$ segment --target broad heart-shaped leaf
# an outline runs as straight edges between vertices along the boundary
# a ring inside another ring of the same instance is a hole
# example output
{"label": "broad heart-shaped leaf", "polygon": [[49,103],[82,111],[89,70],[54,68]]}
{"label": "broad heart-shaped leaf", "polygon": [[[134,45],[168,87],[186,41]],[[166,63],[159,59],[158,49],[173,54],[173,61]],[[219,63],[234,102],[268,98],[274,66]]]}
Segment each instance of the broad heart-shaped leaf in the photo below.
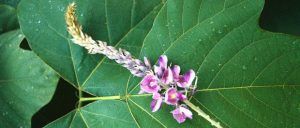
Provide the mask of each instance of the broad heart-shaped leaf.
{"label": "broad heart-shaped leaf", "polygon": [[0,57],[0,97],[1,103],[0,108],[1,112],[0,119],[0,127],[30,127],[31,122],[31,118],[35,112],[36,112],[43,106],[50,101],[56,87],[57,82],[58,78],[56,74],[50,67],[46,65],[31,51],[24,50],[18,47],[19,45],[24,38],[24,36],[20,30],[14,30],[0,35],[0,48],[1,52]]}
{"label": "broad heart-shaped leaf", "polygon": [[[181,65],[184,72],[190,68],[196,70],[199,79],[197,92],[192,99],[193,103],[203,109],[216,120],[226,127],[300,127],[300,94],[299,90],[300,76],[300,45],[299,38],[277,33],[272,33],[261,30],[257,24],[258,19],[263,6],[264,0],[170,0],[161,2],[157,1],[113,0],[92,0],[88,1],[77,1],[78,10],[77,14],[85,32],[91,35],[95,39],[106,41],[111,45],[127,49],[137,57],[148,56],[154,63],[160,54],[166,54],[172,63]],[[26,0],[21,2],[19,15],[21,27],[34,51],[63,77],[75,86],[81,91],[87,92],[98,97],[95,99],[107,99],[93,102],[86,106],[77,109],[51,123],[47,127],[212,127],[205,120],[195,114],[192,120],[188,120],[182,124],[178,124],[172,117],[170,113],[172,107],[164,105],[160,111],[155,113],[151,112],[149,106],[151,99],[151,95],[137,95],[139,79],[132,77],[125,69],[113,62],[106,59],[101,55],[88,55],[85,49],[71,43],[64,21],[64,14],[65,8],[71,1],[56,0],[46,1]]]}

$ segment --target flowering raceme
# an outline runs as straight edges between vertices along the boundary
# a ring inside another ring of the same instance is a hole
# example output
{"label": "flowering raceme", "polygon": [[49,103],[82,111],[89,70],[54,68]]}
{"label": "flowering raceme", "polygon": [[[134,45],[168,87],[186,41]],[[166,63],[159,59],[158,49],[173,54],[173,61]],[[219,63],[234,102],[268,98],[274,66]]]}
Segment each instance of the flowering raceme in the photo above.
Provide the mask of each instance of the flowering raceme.
{"label": "flowering raceme", "polygon": [[[154,72],[151,72],[146,75],[143,79],[140,85],[141,89],[140,93],[149,93],[153,94],[152,99],[153,97],[153,100],[150,105],[152,112],[154,112],[158,111],[161,106],[163,102],[169,105],[175,106],[175,110],[171,112],[178,123],[182,123],[183,122],[188,118],[192,119],[192,112],[187,108],[185,104],[183,104],[183,101],[187,99],[187,92],[194,89],[195,88],[190,86],[195,78],[195,72],[192,70],[190,70],[183,75],[180,75],[180,68],[178,65],[174,65],[171,69],[167,64],[168,60],[166,55],[161,55],[158,60],[158,65],[154,65]],[[145,60],[148,64],[149,62],[146,57]]]}
{"label": "flowering raceme", "polygon": [[163,103],[173,106],[175,109],[171,112],[178,123],[183,123],[187,118],[192,119],[192,113],[189,108],[195,111],[200,116],[210,122],[213,127],[222,128],[219,122],[212,119],[203,111],[192,103],[187,99],[189,91],[189,96],[193,96],[196,86],[191,86],[196,76],[194,71],[192,70],[187,71],[184,75],[180,75],[180,67],[177,65],[171,66],[173,67],[167,65],[168,59],[166,55],[161,55],[158,60],[158,65],[151,66],[150,61],[144,56],[144,62],[140,60],[133,57],[129,52],[124,49],[118,49],[112,46],[108,46],[106,42],[93,40],[90,36],[84,33],[75,15],[75,3],[72,3],[68,6],[65,17],[68,32],[72,35],[72,41],[88,50],[88,53],[93,54],[102,54],[119,64],[130,71],[133,76],[140,77],[144,77],[140,84],[141,89],[139,93],[147,93],[152,94],[152,101],[150,105],[152,112],[158,111]]}

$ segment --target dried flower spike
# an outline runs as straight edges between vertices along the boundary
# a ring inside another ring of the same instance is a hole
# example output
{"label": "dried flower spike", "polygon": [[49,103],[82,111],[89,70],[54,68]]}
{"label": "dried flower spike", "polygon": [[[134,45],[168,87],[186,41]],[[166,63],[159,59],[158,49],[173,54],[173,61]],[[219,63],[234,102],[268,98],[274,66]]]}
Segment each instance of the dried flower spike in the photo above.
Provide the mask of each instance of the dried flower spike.
{"label": "dried flower spike", "polygon": [[98,53],[104,55],[110,59],[114,60],[121,65],[126,68],[134,75],[138,77],[144,77],[140,84],[141,89],[140,93],[149,93],[153,95],[152,97],[153,99],[150,105],[152,112],[158,111],[163,102],[176,108],[172,111],[173,117],[178,123],[182,123],[186,121],[186,118],[192,119],[193,115],[189,108],[197,112],[201,116],[208,121],[214,126],[218,128],[222,128],[219,122],[217,122],[210,118],[210,116],[204,113],[201,109],[190,102],[187,98],[187,92],[192,92],[191,94],[192,96],[196,86],[191,87],[194,80],[196,76],[194,71],[190,70],[184,74],[180,76],[180,68],[177,64],[172,67],[167,65],[168,63],[168,59],[166,55],[161,55],[158,60],[158,65],[154,65],[152,70],[151,62],[144,56],[144,62],[140,60],[136,59],[127,51],[123,49],[118,50],[114,47],[108,46],[106,42],[93,40],[90,36],[82,32],[82,29],[77,20],[75,16],[75,3],[73,3],[68,6],[67,11],[65,17],[68,31],[72,37],[72,41],[77,44],[87,49],[90,54],[94,54]]}
{"label": "dried flower spike", "polygon": [[93,40],[90,36],[82,32],[82,28],[78,23],[77,19],[75,16],[75,3],[71,3],[68,7],[65,16],[67,27],[68,32],[72,35],[72,40],[74,43],[86,48],[90,54],[97,54],[95,53],[103,54],[110,59],[114,60],[121,65],[126,68],[134,75],[140,77],[142,77],[146,75],[146,73],[150,71],[149,67],[148,67],[141,61],[137,59],[133,58],[129,52],[123,49],[118,49],[118,51],[115,47],[109,46],[108,46],[106,42]]}

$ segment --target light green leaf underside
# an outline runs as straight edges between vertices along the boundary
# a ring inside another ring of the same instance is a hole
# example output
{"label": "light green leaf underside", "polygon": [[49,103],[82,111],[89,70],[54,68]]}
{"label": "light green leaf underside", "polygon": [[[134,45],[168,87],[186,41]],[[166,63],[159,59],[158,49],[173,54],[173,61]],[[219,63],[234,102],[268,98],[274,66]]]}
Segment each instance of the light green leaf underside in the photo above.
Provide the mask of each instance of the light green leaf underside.
{"label": "light green leaf underside", "polygon": [[0,77],[0,98],[1,102],[0,109],[1,110],[0,117],[0,127],[30,127],[31,122],[31,118],[35,112],[36,112],[43,106],[50,101],[56,87],[58,77],[53,70],[46,65],[32,52],[19,48],[19,45],[24,38],[24,35],[18,30],[14,30],[0,35],[0,70],[1,68]]}
{"label": "light green leaf underside", "polygon": [[[264,0],[170,0],[163,2],[124,0],[103,0],[99,1],[78,2],[78,16],[86,32],[93,36],[93,38],[107,41],[111,45],[124,48],[140,58],[147,55],[154,63],[160,54],[166,54],[172,63],[181,65],[183,71],[193,68],[199,77],[198,90],[192,101],[219,122],[225,127],[299,127],[300,103],[300,94],[299,90],[300,86],[300,45],[299,38],[277,33],[272,33],[261,30],[257,24],[258,19],[263,6]],[[75,127],[80,125],[84,127],[111,127],[110,123],[114,122],[113,127],[118,127],[122,124],[127,127],[211,127],[206,121],[195,115],[193,120],[189,120],[185,123],[180,125],[174,120],[169,112],[174,108],[165,106],[158,113],[152,113],[149,108],[151,97],[147,95],[129,95],[136,94],[139,90],[138,83],[140,79],[133,78],[125,69],[113,62],[105,59],[100,55],[88,55],[85,50],[70,42],[64,21],[64,9],[70,1],[37,1],[29,0],[21,3],[20,10],[28,10],[35,11],[34,15],[25,11],[20,11],[21,26],[34,51],[63,77],[84,91],[100,97],[119,95],[126,98],[120,101],[100,101],[94,102],[87,106],[76,110],[48,125],[50,127],[68,126]],[[113,109],[115,104],[119,105],[118,109]],[[33,25],[37,28],[28,27]],[[40,34],[30,34],[35,32]]]}

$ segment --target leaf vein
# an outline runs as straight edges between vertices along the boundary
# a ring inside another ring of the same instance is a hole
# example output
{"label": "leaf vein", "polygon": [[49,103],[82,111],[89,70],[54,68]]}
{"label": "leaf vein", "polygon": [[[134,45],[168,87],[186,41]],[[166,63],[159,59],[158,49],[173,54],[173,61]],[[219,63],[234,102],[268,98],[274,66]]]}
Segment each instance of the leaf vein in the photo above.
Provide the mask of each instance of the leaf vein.
{"label": "leaf vein", "polygon": [[206,110],[210,113],[222,123],[229,127],[230,127],[225,121],[221,120],[221,118],[216,115],[204,105],[197,99],[194,97],[193,98],[194,100],[199,103],[199,105],[203,106]]}
{"label": "leaf vein", "polygon": [[146,113],[151,117],[165,128],[167,128],[165,125],[156,118],[151,114],[139,105],[129,98],[127,98],[139,108]]}
{"label": "leaf vein", "polygon": [[[175,42],[174,40],[173,43],[161,54],[165,54],[170,48],[174,46],[174,44],[176,44],[177,43],[179,39],[183,38],[183,36],[187,33],[191,31],[198,26],[199,26],[206,21],[213,18],[217,16],[226,10],[227,9],[224,9],[222,10],[221,11],[206,19],[198,23],[192,27],[187,30],[187,31],[183,33],[177,38],[176,38]],[[248,0],[245,0],[241,2],[240,3],[233,6],[232,7],[236,6],[243,3],[244,2]],[[230,8],[226,8],[228,9]]]}
{"label": "leaf vein", "polygon": [[245,115],[259,124],[264,127],[269,128],[269,127],[265,125],[261,122],[256,119],[254,118],[256,117],[253,117],[249,114],[244,111],[237,106],[228,99],[219,91],[218,90],[218,94],[227,102],[239,111],[241,112]]}
{"label": "leaf vein", "polygon": [[256,100],[261,103],[268,108],[269,108],[274,111],[282,114],[286,116],[287,117],[292,118],[290,119],[300,120],[300,118],[296,118],[291,116],[284,112],[279,110],[272,106],[259,99],[256,95],[255,97],[255,94],[251,93],[253,92],[247,88],[248,89],[246,89],[249,94]]}
{"label": "leaf vein", "polygon": [[265,38],[257,40],[253,42],[251,42],[243,47],[229,59],[224,63],[220,69],[213,78],[207,88],[207,89],[210,88],[210,87],[219,74],[228,63],[236,56],[246,48],[255,44],[258,43],[263,40],[269,39],[272,37],[267,37],[269,38]]}
{"label": "leaf vein", "polygon": [[197,70],[197,72],[200,70],[203,65],[204,61],[213,50],[214,52],[214,50],[219,43],[229,35],[233,32],[238,29],[244,25],[254,17],[256,16],[256,14],[252,16],[243,23],[234,28],[227,33],[221,38],[220,39],[208,52],[205,56],[202,62]]}
{"label": "leaf vein", "polygon": [[87,124],[86,120],[82,114],[80,110],[79,112],[81,117],[83,121],[87,128],[89,128],[88,124]]}

